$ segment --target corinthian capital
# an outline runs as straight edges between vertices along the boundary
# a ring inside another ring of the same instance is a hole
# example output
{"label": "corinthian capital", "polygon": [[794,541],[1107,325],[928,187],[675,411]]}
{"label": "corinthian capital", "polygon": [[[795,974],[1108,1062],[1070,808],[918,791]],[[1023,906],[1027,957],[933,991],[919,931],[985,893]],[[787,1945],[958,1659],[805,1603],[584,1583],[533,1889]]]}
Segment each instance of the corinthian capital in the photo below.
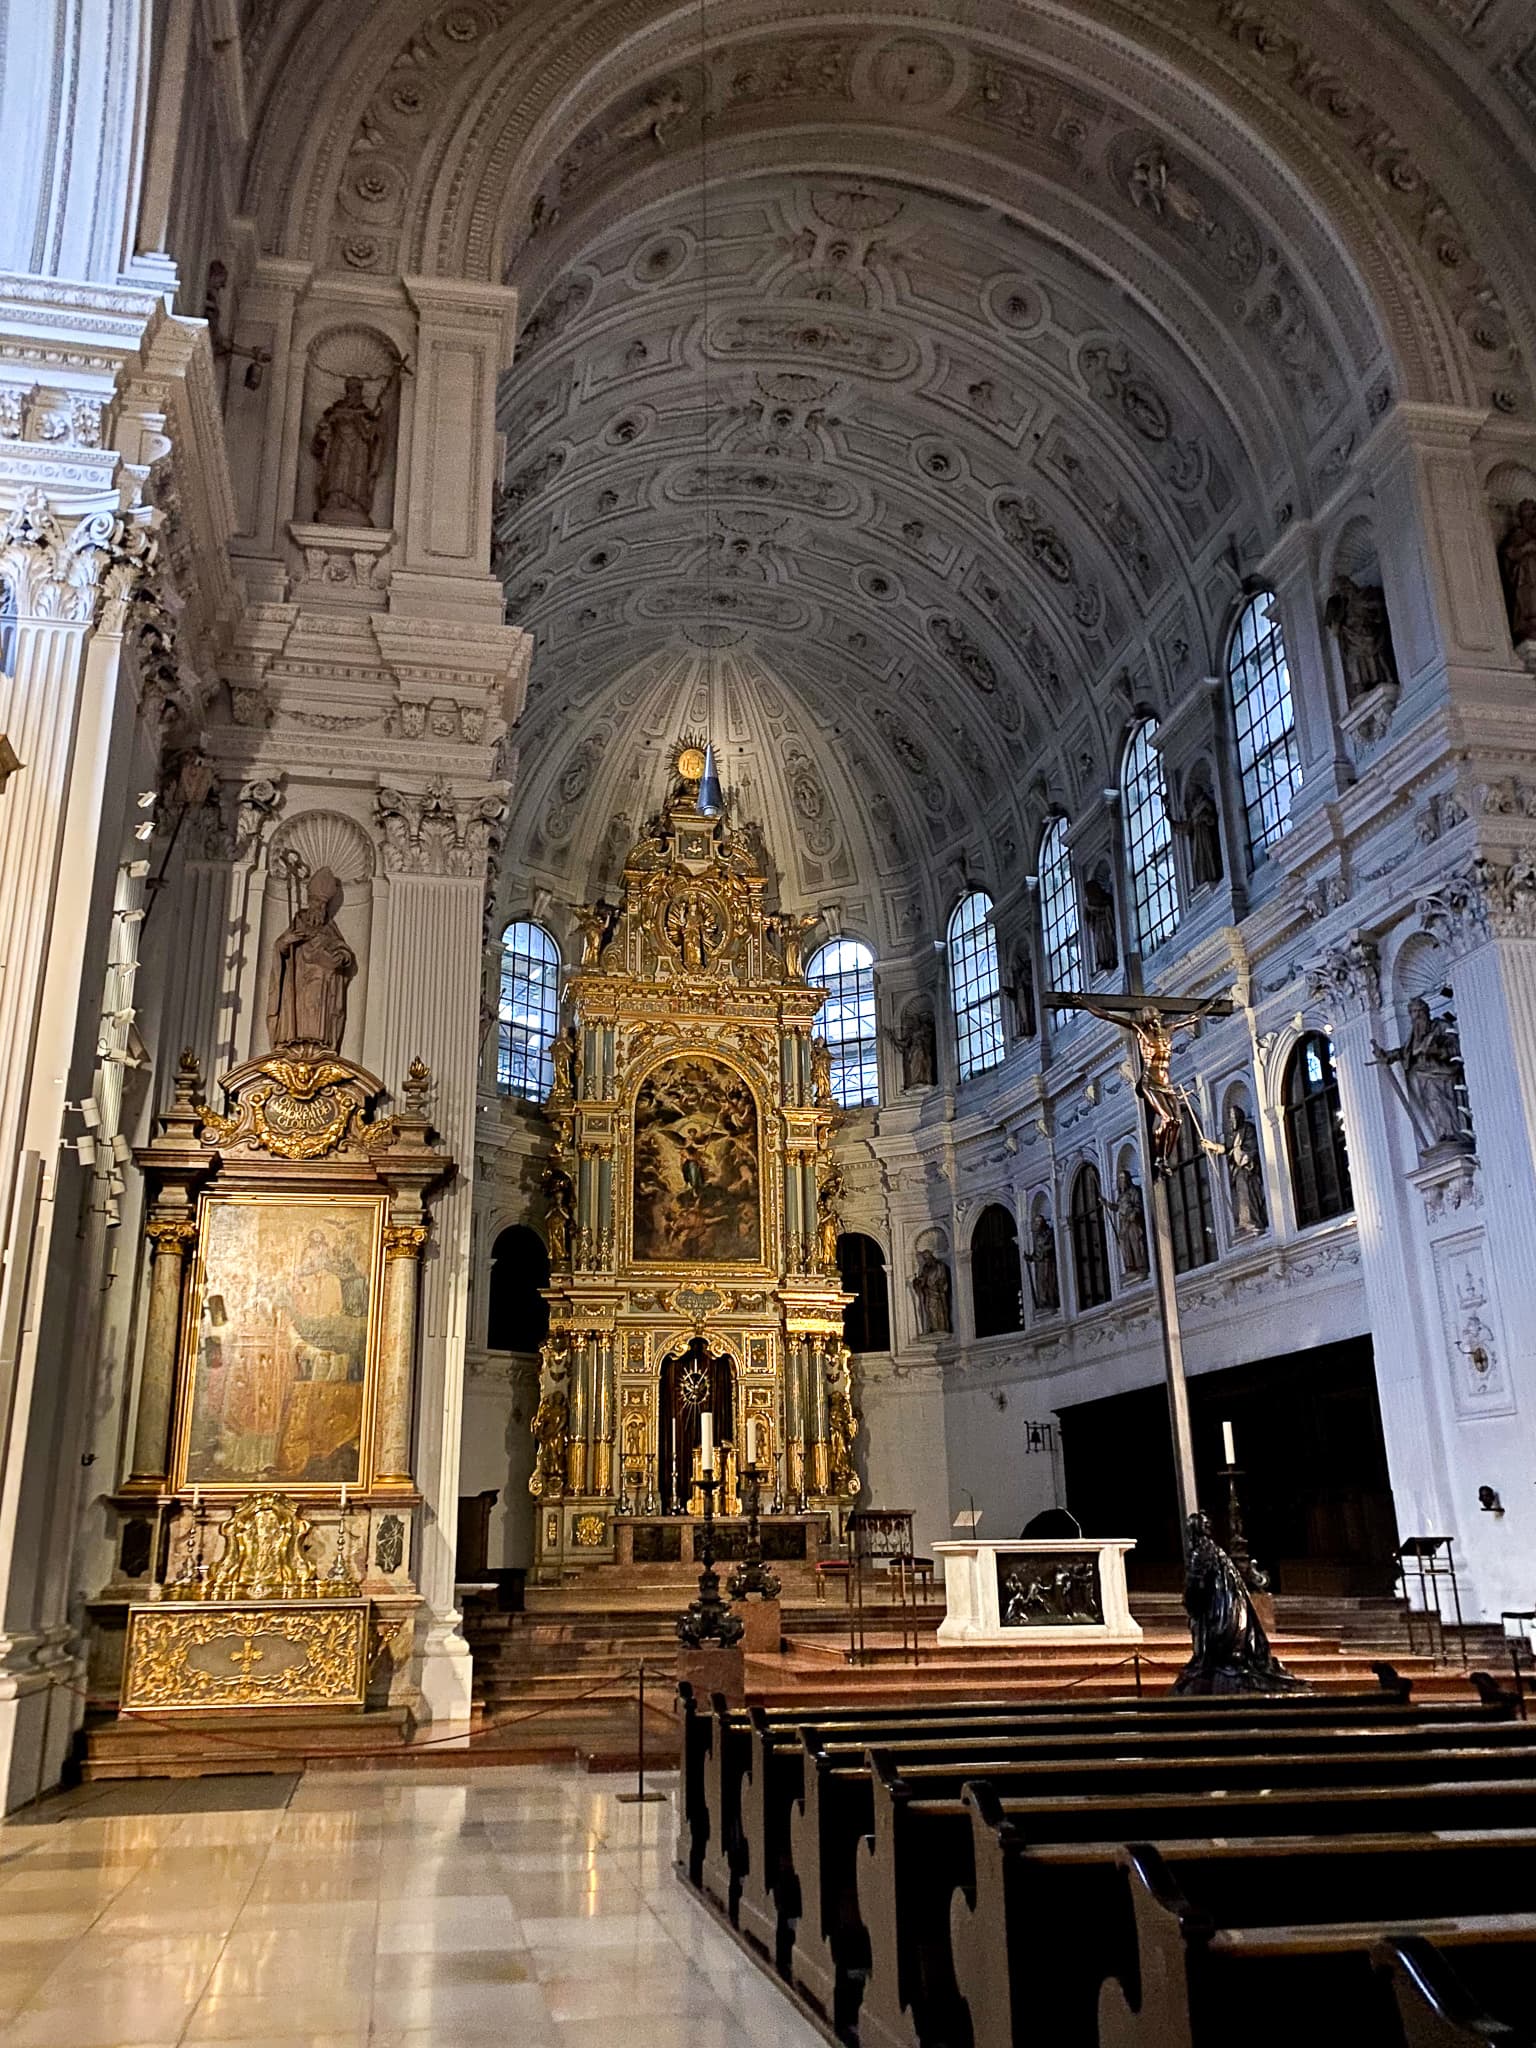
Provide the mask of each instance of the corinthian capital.
{"label": "corinthian capital", "polygon": [[124,513],[109,509],[88,515],[66,530],[40,490],[25,491],[0,527],[0,573],[12,584],[18,617],[85,624],[101,622],[120,631],[127,604],[155,568],[157,549],[153,515],[146,507]]}
{"label": "corinthian capital", "polygon": [[1502,862],[1479,857],[1444,881],[1435,891],[1419,899],[1416,908],[1424,928],[1452,953],[1464,953],[1485,937],[1536,939],[1536,863],[1526,857]]}
{"label": "corinthian capital", "polygon": [[1375,941],[1353,932],[1307,969],[1308,993],[1335,1017],[1343,1017],[1380,1005],[1379,949]]}

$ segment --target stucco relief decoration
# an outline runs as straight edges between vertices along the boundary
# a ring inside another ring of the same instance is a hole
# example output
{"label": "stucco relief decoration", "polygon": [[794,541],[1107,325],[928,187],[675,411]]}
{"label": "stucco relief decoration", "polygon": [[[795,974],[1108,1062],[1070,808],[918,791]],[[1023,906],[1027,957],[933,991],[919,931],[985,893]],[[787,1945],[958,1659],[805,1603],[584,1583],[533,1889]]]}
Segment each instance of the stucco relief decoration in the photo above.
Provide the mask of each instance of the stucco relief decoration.
{"label": "stucco relief decoration", "polygon": [[1517,1406],[1509,1378],[1482,1232],[1478,1230],[1438,1244],[1433,1252],[1446,1353],[1457,1411],[1462,1416],[1511,1414]]}
{"label": "stucco relief decoration", "polygon": [[1496,285],[1473,253],[1463,226],[1441,192],[1427,179],[1412,150],[1371,101],[1292,30],[1278,10],[1246,0],[1223,0],[1219,19],[1233,39],[1267,67],[1283,74],[1290,90],[1342,132],[1431,268],[1437,287],[1452,310],[1489,400],[1499,412],[1523,412],[1530,408],[1530,380]]}
{"label": "stucco relief decoration", "polygon": [[1379,949],[1375,941],[1357,933],[1352,935],[1307,969],[1308,996],[1320,1002],[1336,1016],[1345,1016],[1380,1007],[1380,976]]}

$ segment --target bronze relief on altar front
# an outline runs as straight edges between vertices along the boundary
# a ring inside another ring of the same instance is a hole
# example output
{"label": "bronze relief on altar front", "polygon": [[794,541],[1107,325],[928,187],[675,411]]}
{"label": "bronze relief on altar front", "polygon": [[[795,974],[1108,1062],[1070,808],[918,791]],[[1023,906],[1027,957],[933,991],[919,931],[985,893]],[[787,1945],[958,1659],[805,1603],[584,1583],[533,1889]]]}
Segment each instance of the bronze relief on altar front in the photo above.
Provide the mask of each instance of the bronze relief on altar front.
{"label": "bronze relief on altar front", "polygon": [[999,1620],[1004,1628],[1102,1626],[1104,1618],[1097,1558],[1067,1553],[1058,1556],[1032,1552],[996,1552]]}
{"label": "bronze relief on altar front", "polygon": [[669,1263],[757,1264],[762,1258],[761,1193],[758,1109],[751,1086],[723,1061],[688,1054],[668,1060],[646,1077],[637,1094],[634,1122],[633,1253],[636,1260]]}

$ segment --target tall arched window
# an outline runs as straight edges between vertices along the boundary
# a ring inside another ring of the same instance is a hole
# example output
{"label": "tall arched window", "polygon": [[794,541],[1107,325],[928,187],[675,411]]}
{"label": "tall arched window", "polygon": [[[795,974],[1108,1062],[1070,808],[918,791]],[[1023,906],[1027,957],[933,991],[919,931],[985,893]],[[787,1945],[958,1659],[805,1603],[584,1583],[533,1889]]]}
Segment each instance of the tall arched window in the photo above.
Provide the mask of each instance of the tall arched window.
{"label": "tall arched window", "polygon": [[1076,1176],[1071,1190],[1070,1223],[1078,1307],[1087,1308],[1108,1302],[1111,1293],[1109,1265],[1099,1174],[1092,1165],[1084,1165]]}
{"label": "tall arched window", "polygon": [[1259,865],[1286,828],[1301,774],[1286,651],[1272,591],[1253,596],[1238,617],[1229,645],[1227,669],[1246,819],[1250,867]]}
{"label": "tall arched window", "polygon": [[550,1282],[550,1260],[542,1239],[532,1228],[518,1224],[499,1232],[492,1248],[486,1342],[488,1349],[536,1354],[549,1333],[549,1307],[541,1292]]}
{"label": "tall arched window", "polygon": [[878,1045],[874,983],[874,956],[868,945],[841,937],[819,948],[807,966],[807,980],[828,992],[816,1025],[830,1051],[832,1091],[837,1104],[846,1110],[878,1103]]}
{"label": "tall arched window", "polygon": [[1181,1111],[1179,1152],[1167,1176],[1167,1193],[1176,1273],[1184,1273],[1214,1260],[1217,1253],[1207,1159],[1188,1107]]}
{"label": "tall arched window", "polygon": [[1293,1050],[1284,1074],[1283,1093],[1285,1133],[1298,1225],[1303,1227],[1348,1213],[1354,1207],[1333,1048],[1328,1037],[1315,1031],[1304,1036]]}
{"label": "tall arched window", "polygon": [[1126,747],[1122,776],[1122,793],[1127,873],[1131,899],[1133,929],[1141,952],[1150,953],[1172,936],[1179,920],[1173,842],[1162,760],[1153,743],[1158,721],[1147,717],[1136,726]]}
{"label": "tall arched window", "polygon": [[842,1234],[838,1241],[839,1276],[842,1290],[856,1297],[844,1310],[844,1340],[854,1353],[887,1351],[891,1350],[888,1283],[883,1251],[877,1241],[863,1234],[850,1232]]}
{"label": "tall arched window", "polygon": [[1067,820],[1058,817],[1049,823],[1041,839],[1037,865],[1047,987],[1065,991],[1083,990],[1084,982],[1079,903],[1067,843]]}
{"label": "tall arched window", "polygon": [[974,891],[962,899],[948,923],[948,944],[951,998],[956,1034],[959,1079],[963,1080],[999,1065],[1005,1051],[996,937],[991,920],[992,900],[984,891]]}
{"label": "tall arched window", "polygon": [[975,1329],[978,1338],[1019,1330],[1023,1327],[1022,1276],[1016,1222],[1011,1212],[1001,1204],[988,1204],[979,1215],[971,1237],[971,1274]]}
{"label": "tall arched window", "polygon": [[523,921],[511,923],[503,933],[498,1025],[498,1086],[503,1093],[541,1102],[548,1096],[553,1082],[552,1048],[559,1029],[559,997],[560,953],[551,935],[538,923]]}

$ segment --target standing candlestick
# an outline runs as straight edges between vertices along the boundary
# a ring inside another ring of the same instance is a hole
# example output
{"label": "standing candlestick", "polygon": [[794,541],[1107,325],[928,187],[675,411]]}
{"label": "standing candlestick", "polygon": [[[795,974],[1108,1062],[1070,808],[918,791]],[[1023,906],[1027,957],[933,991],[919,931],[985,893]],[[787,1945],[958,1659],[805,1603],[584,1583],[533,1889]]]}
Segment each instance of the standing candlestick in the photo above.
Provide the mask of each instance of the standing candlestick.
{"label": "standing candlestick", "polygon": [[733,1614],[720,1596],[719,1576],[714,1567],[713,1529],[713,1497],[719,1483],[712,1471],[704,1471],[698,1483],[704,1499],[702,1556],[704,1565],[699,1574],[699,1595],[679,1618],[677,1626],[679,1640],[688,1647],[698,1648],[713,1643],[728,1649],[739,1641],[744,1631],[744,1624],[739,1616]]}
{"label": "standing candlestick", "polygon": [[780,1577],[763,1563],[759,1524],[759,1509],[761,1474],[753,1459],[741,1474],[746,1486],[748,1525],[744,1563],[732,1574],[728,1587],[731,1598],[736,1601],[754,1595],[766,1599],[777,1598],[781,1590]]}
{"label": "standing candlestick", "polygon": [[1230,1420],[1224,1420],[1221,1425],[1222,1431],[1224,1458],[1227,1467],[1235,1467],[1235,1451],[1233,1427]]}
{"label": "standing candlestick", "polygon": [[1268,1590],[1269,1578],[1252,1559],[1242,1519],[1238,1489],[1239,1469],[1230,1461],[1223,1469],[1228,1491],[1228,1530],[1227,1553],[1250,1591],[1261,1593]]}

